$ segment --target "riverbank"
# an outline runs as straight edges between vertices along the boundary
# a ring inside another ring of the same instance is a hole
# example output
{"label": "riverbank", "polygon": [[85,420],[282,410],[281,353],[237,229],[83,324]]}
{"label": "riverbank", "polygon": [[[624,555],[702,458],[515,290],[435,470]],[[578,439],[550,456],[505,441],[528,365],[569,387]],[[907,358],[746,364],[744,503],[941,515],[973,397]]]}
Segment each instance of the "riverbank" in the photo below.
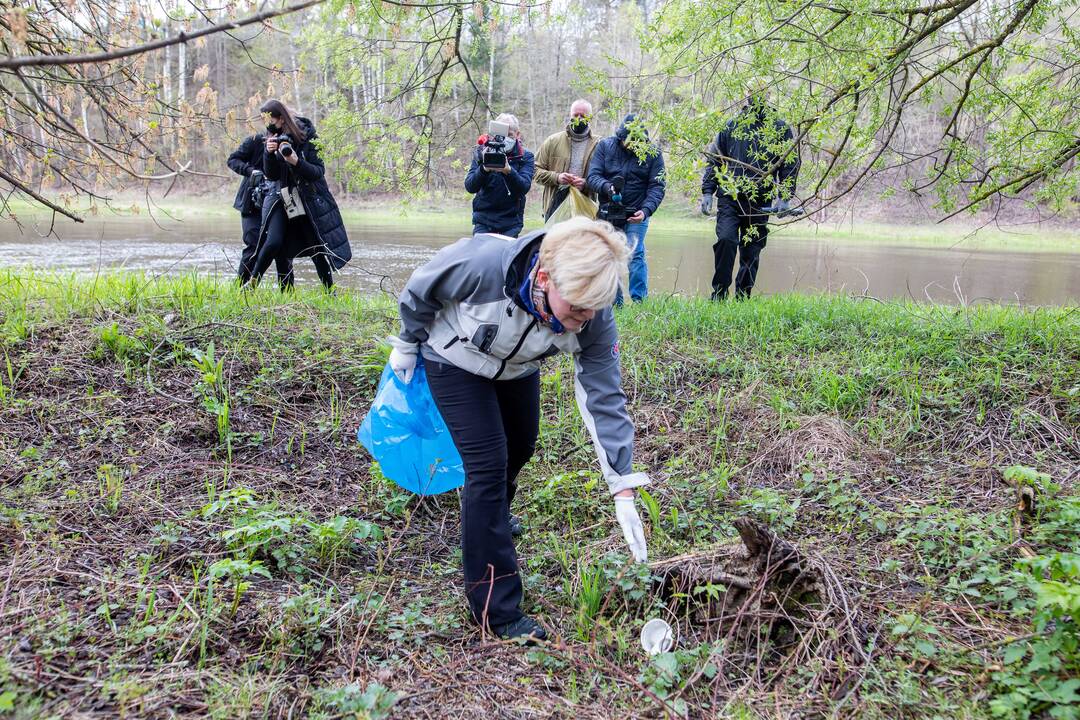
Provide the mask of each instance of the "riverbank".
{"label": "riverbank", "polygon": [[[340,716],[779,717],[938,718],[1033,717],[1050,709],[1076,713],[1080,502],[1076,490],[1080,452],[1080,316],[1071,309],[958,308],[817,296],[780,295],[727,305],[666,297],[619,312],[624,385],[638,432],[637,464],[654,478],[642,508],[654,568],[627,566],[624,546],[574,403],[569,359],[545,367],[541,437],[515,504],[528,529],[519,542],[528,606],[559,640],[531,651],[490,641],[466,621],[459,591],[458,506],[454,494],[419,500],[389,485],[354,439],[388,352],[379,342],[397,325],[389,300],[306,289],[285,297],[266,287],[248,295],[206,278],[109,275],[88,279],[0,272],[0,446],[8,460],[0,474],[0,709],[16,716]],[[766,523],[821,575],[818,585],[776,601],[783,574],[758,587],[731,573],[672,590],[672,565],[686,577],[730,554],[743,516]],[[642,622],[664,615],[679,629],[677,651],[647,659],[636,641]]]}
{"label": "riverbank", "polygon": [[[1061,225],[1024,224],[1011,227],[962,219],[943,224],[897,224],[857,221],[850,218],[824,222],[811,218],[771,226],[771,237],[782,238],[786,236],[835,242],[937,248],[946,247],[968,250],[1077,252],[1080,247],[1080,232]],[[471,211],[466,200],[455,198],[438,200],[342,202],[341,210],[346,224],[420,232],[434,228],[456,235],[471,232]],[[203,221],[216,218],[230,222],[238,219],[229,197],[185,197],[148,203],[145,197],[120,198],[108,207],[100,205],[73,208],[89,222],[145,221],[152,217],[164,227],[190,220]],[[650,226],[650,242],[681,242],[688,236],[711,237],[714,220],[697,215],[694,208],[672,201],[663,205]],[[38,205],[12,199],[9,204],[17,218],[33,223],[51,223],[51,213]],[[526,229],[542,225],[540,218],[530,211],[527,216]],[[59,217],[54,228],[64,238],[64,228],[72,222]]]}

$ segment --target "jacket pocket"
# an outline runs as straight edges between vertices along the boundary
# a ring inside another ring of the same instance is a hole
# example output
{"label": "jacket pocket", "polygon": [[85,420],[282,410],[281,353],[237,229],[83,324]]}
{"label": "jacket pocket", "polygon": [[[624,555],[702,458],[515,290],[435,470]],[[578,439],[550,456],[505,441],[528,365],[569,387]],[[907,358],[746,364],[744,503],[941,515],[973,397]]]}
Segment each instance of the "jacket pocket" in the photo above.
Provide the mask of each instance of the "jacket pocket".
{"label": "jacket pocket", "polygon": [[499,325],[491,323],[485,323],[478,326],[471,338],[471,342],[475,346],[482,352],[487,353],[491,353],[491,348],[498,335]]}

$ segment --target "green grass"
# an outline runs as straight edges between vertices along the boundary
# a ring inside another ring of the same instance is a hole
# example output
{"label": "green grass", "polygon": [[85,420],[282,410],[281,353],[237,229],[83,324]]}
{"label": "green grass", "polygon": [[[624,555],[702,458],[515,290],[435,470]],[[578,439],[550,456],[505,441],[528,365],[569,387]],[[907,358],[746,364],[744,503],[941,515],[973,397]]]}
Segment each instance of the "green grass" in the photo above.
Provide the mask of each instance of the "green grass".
{"label": "green grass", "polygon": [[[663,597],[649,568],[631,566],[574,402],[571,361],[563,357],[544,366],[538,453],[523,472],[515,507],[528,528],[518,544],[529,610],[562,640],[534,652],[487,642],[466,619],[459,588],[458,505],[454,494],[419,500],[390,485],[354,439],[388,352],[380,341],[397,326],[393,299],[306,288],[285,296],[267,287],[243,294],[234,285],[192,275],[158,279],[122,274],[87,278],[2,271],[0,280],[0,449],[8,459],[0,488],[0,704],[0,717],[61,717],[88,711],[141,718],[171,707],[192,716],[380,717],[428,713],[769,718],[798,708],[823,717],[902,718],[1026,718],[1077,713],[1068,679],[1078,672],[1073,594],[1080,565],[1080,505],[1075,486],[1080,454],[1080,314],[1071,308],[946,307],[784,294],[740,303],[658,298],[619,310],[623,383],[637,431],[635,463],[655,480],[639,508],[648,530],[650,559],[709,556],[733,542],[737,517],[757,518],[831,568],[847,594],[848,612],[801,626],[807,654],[785,663],[785,645],[767,633],[774,621],[750,613],[737,636],[699,622],[692,611],[729,591],[717,582],[689,589],[683,599]],[[661,614],[678,625],[676,651],[649,660],[636,645],[641,624]],[[848,632],[856,624],[866,663],[831,643]],[[1018,487],[1029,487],[1038,499],[1033,515],[1016,512]]]}

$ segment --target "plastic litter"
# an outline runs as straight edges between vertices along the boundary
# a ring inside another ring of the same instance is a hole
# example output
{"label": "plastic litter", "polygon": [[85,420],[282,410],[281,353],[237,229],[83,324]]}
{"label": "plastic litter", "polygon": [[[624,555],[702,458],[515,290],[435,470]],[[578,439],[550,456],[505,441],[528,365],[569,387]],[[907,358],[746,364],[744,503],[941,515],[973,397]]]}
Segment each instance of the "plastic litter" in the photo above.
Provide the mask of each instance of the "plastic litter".
{"label": "plastic litter", "polygon": [[421,495],[434,495],[460,488],[464,485],[465,475],[461,458],[431,394],[421,355],[410,383],[403,383],[388,365],[384,368],[374,402],[357,431],[357,439],[380,464],[383,474],[402,488]]}
{"label": "plastic litter", "polygon": [[545,227],[550,228],[557,223],[578,216],[584,216],[594,220],[598,211],[598,204],[590,199],[576,188],[571,185],[567,196],[546,221]]}
{"label": "plastic litter", "polygon": [[674,630],[668,623],[659,618],[654,618],[645,623],[640,634],[640,638],[643,649],[650,655],[656,655],[670,651],[674,645]]}

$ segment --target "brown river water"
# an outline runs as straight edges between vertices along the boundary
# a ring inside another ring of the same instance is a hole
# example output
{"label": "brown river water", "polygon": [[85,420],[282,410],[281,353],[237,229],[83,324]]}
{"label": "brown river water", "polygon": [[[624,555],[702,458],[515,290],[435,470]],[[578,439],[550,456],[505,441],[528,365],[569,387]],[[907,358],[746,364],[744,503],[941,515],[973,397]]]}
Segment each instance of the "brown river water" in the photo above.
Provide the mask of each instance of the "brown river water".
{"label": "brown river water", "polygon": [[[995,302],[1010,304],[1073,305],[1080,303],[1080,252],[912,246],[897,243],[848,241],[791,235],[771,238],[763,252],[755,293],[768,294],[794,291],[873,295],[881,299],[907,299],[948,303]],[[231,276],[241,251],[239,217],[225,216],[206,220],[169,221],[161,226],[143,220],[91,220],[83,225],[57,224],[58,238],[42,238],[27,226],[21,230],[11,221],[0,222],[0,267],[83,273],[122,269],[162,273],[200,272]],[[421,230],[413,223],[399,226],[351,224],[348,228],[355,258],[338,276],[340,284],[367,292],[398,291],[413,269],[469,228],[450,227]],[[651,294],[708,295],[712,271],[712,226],[706,220],[695,234],[665,232],[661,218],[650,227],[646,241]],[[310,260],[297,259],[298,283],[318,283]]]}

